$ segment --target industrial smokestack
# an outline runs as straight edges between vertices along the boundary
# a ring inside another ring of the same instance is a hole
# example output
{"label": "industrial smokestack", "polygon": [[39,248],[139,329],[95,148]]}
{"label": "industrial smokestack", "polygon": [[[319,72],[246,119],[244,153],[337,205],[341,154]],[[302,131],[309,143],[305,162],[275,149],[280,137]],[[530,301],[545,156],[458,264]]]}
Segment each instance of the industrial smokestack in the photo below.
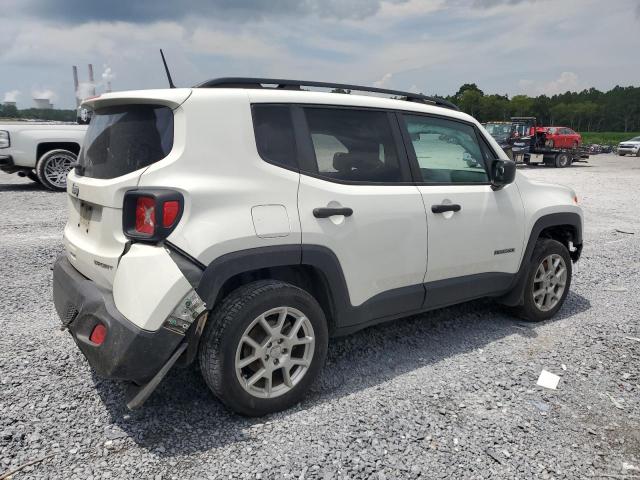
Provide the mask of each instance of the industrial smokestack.
{"label": "industrial smokestack", "polygon": [[74,83],[74,95],[76,99],[76,106],[78,107],[80,104],[80,100],[78,97],[79,83],[77,66],[73,65],[75,66],[72,66]]}
{"label": "industrial smokestack", "polygon": [[94,96],[96,95],[95,84],[94,78],[93,65],[92,64],[88,64],[89,80],[89,81],[92,86],[91,94]]}

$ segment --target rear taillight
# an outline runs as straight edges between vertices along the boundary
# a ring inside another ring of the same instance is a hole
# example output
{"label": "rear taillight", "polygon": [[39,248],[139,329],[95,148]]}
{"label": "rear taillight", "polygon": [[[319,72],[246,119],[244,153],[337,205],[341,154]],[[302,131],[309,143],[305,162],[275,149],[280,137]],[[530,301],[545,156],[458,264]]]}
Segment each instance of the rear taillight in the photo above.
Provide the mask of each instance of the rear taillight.
{"label": "rear taillight", "polygon": [[124,196],[123,213],[123,230],[126,236],[131,239],[154,242],[160,241],[167,237],[179,222],[183,212],[184,200],[181,193],[168,189],[142,189],[127,191]]}
{"label": "rear taillight", "polygon": [[135,223],[135,231],[142,234],[149,235],[153,235],[155,228],[156,221],[155,218],[155,199],[151,197],[145,197],[141,196],[136,198]]}
{"label": "rear taillight", "polygon": [[101,324],[97,324],[92,331],[89,339],[93,344],[97,345],[101,345],[104,341],[107,333],[107,329],[105,325]]}
{"label": "rear taillight", "polygon": [[163,203],[163,210],[162,223],[163,227],[167,228],[171,227],[174,223],[180,211],[180,205],[178,201],[172,200],[174,201],[167,201]]}

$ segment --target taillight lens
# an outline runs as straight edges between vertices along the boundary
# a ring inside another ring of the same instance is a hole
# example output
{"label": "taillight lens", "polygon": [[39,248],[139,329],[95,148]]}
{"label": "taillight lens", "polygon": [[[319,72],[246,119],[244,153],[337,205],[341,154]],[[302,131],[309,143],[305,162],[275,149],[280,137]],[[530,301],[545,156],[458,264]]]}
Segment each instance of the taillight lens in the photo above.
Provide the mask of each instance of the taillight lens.
{"label": "taillight lens", "polygon": [[101,345],[106,338],[107,330],[106,326],[102,324],[97,324],[94,328],[91,333],[89,340],[96,345]]}
{"label": "taillight lens", "polygon": [[162,223],[163,227],[167,228],[172,226],[176,219],[179,213],[180,209],[180,205],[178,201],[172,200],[174,201],[168,201],[163,203],[163,210]]}
{"label": "taillight lens", "polygon": [[123,231],[128,238],[142,241],[157,242],[165,239],[178,224],[183,212],[184,199],[181,193],[169,189],[159,188],[157,189],[148,189],[132,190],[125,193],[123,208]]}
{"label": "taillight lens", "polygon": [[150,197],[138,197],[136,202],[135,219],[135,231],[147,235],[153,235],[156,223],[155,214],[155,199]]}

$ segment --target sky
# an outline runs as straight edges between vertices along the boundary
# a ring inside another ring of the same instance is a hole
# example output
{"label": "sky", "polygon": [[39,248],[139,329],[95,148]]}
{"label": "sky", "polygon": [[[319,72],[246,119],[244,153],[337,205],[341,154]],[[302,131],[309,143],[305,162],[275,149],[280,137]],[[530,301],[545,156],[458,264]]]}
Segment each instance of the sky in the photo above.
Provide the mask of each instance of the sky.
{"label": "sky", "polygon": [[[287,78],[367,85],[439,95],[454,94],[463,83],[476,83],[485,93],[547,95],[593,87],[606,91],[617,84],[640,86],[640,0],[383,0],[103,0],[0,0],[0,100],[17,101],[19,109],[31,107],[33,97],[50,98],[57,108],[72,108],[76,105],[71,66],[78,65],[81,83],[88,81],[87,63],[93,63],[98,93],[104,90],[109,80],[114,90],[162,88],[168,86],[158,50],[163,47],[176,85],[191,86],[210,78],[233,76]],[[92,89],[85,82],[79,90],[82,96]]]}

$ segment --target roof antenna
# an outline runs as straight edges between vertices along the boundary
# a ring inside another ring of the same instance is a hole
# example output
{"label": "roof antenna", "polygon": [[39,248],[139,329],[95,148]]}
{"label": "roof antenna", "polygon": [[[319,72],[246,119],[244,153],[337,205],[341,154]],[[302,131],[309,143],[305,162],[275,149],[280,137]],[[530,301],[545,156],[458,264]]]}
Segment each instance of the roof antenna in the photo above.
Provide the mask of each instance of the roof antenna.
{"label": "roof antenna", "polygon": [[162,49],[160,49],[160,52],[164,66],[167,76],[170,88],[176,88],[174,84],[173,83],[171,75]]}

